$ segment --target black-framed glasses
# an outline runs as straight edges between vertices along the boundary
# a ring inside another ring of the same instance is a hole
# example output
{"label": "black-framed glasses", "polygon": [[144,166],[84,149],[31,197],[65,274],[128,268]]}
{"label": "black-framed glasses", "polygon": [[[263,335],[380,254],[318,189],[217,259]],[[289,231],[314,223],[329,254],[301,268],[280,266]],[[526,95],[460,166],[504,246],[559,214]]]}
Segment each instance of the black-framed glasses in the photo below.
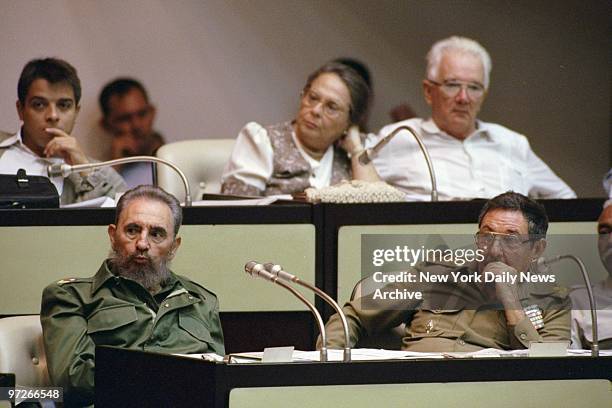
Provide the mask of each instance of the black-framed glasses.
{"label": "black-framed glasses", "polygon": [[427,81],[440,88],[445,95],[449,97],[454,97],[459,94],[462,89],[466,89],[466,93],[471,100],[476,100],[481,99],[485,92],[484,86],[478,83],[457,81],[455,80],[447,80],[442,83],[428,79]]}
{"label": "black-framed glasses", "polygon": [[482,249],[487,249],[492,247],[496,239],[498,239],[502,248],[513,250],[517,250],[524,244],[535,240],[536,239],[527,235],[511,234],[491,232],[477,232],[474,237],[476,246]]}
{"label": "black-framed glasses", "polygon": [[349,109],[343,107],[335,101],[331,100],[326,100],[321,97],[316,91],[312,90],[307,90],[302,93],[302,100],[305,105],[310,108],[315,106],[320,103],[322,104],[322,111],[324,115],[328,117],[333,118],[339,117],[342,113],[347,112]]}

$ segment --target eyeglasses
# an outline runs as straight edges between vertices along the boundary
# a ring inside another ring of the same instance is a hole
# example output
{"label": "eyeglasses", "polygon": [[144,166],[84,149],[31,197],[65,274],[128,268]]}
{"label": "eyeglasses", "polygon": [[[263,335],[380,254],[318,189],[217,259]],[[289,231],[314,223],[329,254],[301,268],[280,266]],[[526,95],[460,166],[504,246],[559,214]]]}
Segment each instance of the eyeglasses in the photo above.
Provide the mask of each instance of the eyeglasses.
{"label": "eyeglasses", "polygon": [[309,90],[302,93],[302,100],[305,106],[312,108],[321,103],[322,105],[322,111],[325,116],[332,118],[338,117],[343,113],[349,111],[332,100],[324,100],[319,94],[312,90]]}
{"label": "eyeglasses", "polygon": [[467,94],[471,100],[477,100],[481,98],[484,94],[485,90],[483,85],[476,83],[469,83],[451,80],[441,83],[428,79],[427,81],[440,88],[444,94],[448,97],[453,97],[457,96],[462,89],[466,89]]}
{"label": "eyeglasses", "polygon": [[534,238],[524,239],[526,235],[507,234],[503,233],[489,232],[479,232],[475,234],[475,242],[478,248],[487,249],[492,247],[496,239],[498,239],[502,248],[510,250],[516,250],[526,243],[534,240]]}

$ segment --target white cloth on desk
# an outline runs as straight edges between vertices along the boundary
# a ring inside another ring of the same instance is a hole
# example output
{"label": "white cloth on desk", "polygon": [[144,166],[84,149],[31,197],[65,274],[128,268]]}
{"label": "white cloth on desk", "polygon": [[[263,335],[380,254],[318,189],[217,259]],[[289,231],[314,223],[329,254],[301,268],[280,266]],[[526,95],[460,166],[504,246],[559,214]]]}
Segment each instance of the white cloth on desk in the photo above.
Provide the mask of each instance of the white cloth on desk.
{"label": "white cloth on desk", "polygon": [[[376,135],[369,135],[366,147],[370,147],[384,136],[390,133],[398,126],[407,125],[416,131],[422,139],[431,157],[437,180],[437,186],[440,200],[483,198],[487,199],[510,190],[535,198],[576,198],[574,191],[549,168],[532,150],[526,137],[500,125],[478,121],[476,131],[462,142],[440,130],[432,120],[414,118],[386,126]],[[417,201],[429,201],[431,192],[431,182],[425,159],[412,135],[406,131],[401,131],[385,146],[379,152],[374,160],[374,164],[381,178],[390,184],[401,189],[407,193],[407,199]]]}
{"label": "white cloth on desk", "polygon": [[[0,160],[0,174],[16,174],[19,169],[23,168],[27,175],[48,177],[47,167],[52,164],[57,164],[64,163],[63,158],[50,158],[40,157],[37,155],[23,143],[20,129],[16,134],[0,142],[0,147],[9,147],[2,156],[2,160]],[[60,196],[63,190],[64,178],[60,176],[49,178],[55,186]]]}
{"label": "white cloth on desk", "polygon": [[[262,191],[266,189],[266,184],[273,172],[273,161],[274,153],[266,128],[255,122],[250,122],[240,131],[232,154],[224,170],[222,180],[232,176],[247,184],[251,185]],[[333,146],[330,146],[319,161],[312,158],[306,153],[296,135],[292,132],[292,137],[300,153],[311,167],[312,171],[309,180],[312,187],[319,188],[329,186],[331,181],[334,152]]]}

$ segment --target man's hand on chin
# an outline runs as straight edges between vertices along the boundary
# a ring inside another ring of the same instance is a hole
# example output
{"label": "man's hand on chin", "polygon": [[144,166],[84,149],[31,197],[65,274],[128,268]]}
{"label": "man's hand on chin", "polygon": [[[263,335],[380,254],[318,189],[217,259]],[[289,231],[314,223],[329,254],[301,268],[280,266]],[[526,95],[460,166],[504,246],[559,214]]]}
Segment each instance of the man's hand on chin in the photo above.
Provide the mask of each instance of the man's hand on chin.
{"label": "man's hand on chin", "polygon": [[514,326],[520,322],[525,316],[520,300],[518,288],[518,279],[513,282],[509,281],[508,276],[518,277],[517,271],[512,267],[507,265],[502,262],[497,261],[486,264],[485,271],[488,272],[492,272],[497,277],[501,277],[505,278],[495,282],[495,293],[498,300],[503,304],[508,325]]}
{"label": "man's hand on chin", "polygon": [[89,161],[79,145],[75,137],[71,136],[62,130],[57,128],[47,128],[46,131],[55,136],[55,137],[48,142],[43,153],[45,157],[62,157],[68,164],[72,165],[89,163]]}

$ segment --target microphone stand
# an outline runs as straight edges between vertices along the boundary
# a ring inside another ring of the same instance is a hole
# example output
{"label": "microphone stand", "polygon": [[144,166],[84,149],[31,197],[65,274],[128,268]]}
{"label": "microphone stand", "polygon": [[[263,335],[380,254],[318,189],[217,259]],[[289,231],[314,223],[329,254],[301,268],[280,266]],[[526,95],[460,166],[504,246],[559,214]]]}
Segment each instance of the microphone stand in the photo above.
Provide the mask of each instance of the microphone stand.
{"label": "microphone stand", "polygon": [[47,169],[48,175],[50,177],[54,177],[61,176],[65,178],[72,173],[104,167],[137,162],[151,162],[164,164],[172,168],[180,177],[185,190],[185,207],[191,207],[192,201],[189,184],[186,175],[177,166],[169,161],[152,156],[134,156],[106,161],[74,165],[69,165],[65,163],[59,164],[49,165]]}
{"label": "microphone stand", "polygon": [[263,265],[254,261],[250,261],[245,266],[245,272],[254,277],[259,277],[274,283],[284,288],[289,291],[307,306],[313,314],[318,324],[322,339],[323,345],[320,351],[320,361],[324,362],[328,362],[328,353],[326,345],[326,334],[322,317],[313,304],[306,299],[302,294],[289,285],[280,280],[279,277],[272,274],[266,270]]}
{"label": "microphone stand", "polygon": [[592,290],[591,284],[585,265],[579,257],[572,255],[559,255],[544,261],[543,263],[548,265],[564,259],[569,259],[575,262],[579,268],[586,286],[588,296],[589,300],[592,324],[592,334],[593,340],[591,350],[592,357],[599,357],[598,330],[597,325],[596,302]]}
{"label": "microphone stand", "polygon": [[[339,305],[326,293],[317,287],[307,282],[303,281],[296,276],[285,271],[283,269],[279,264],[267,263],[263,265],[266,270],[278,278],[296,283],[313,291],[322,298],[330,305],[333,307],[340,317],[344,332],[345,340],[345,346],[343,350],[343,362],[351,362],[351,350],[349,340],[348,324],[345,315]],[[324,348],[326,345],[326,339],[322,334],[322,344]]]}
{"label": "microphone stand", "polygon": [[413,129],[406,125],[402,125],[393,130],[392,132],[384,137],[373,147],[367,149],[359,155],[359,162],[364,165],[370,163],[379,151],[398,133],[402,130],[405,130],[412,134],[419,146],[422,152],[428,167],[431,183],[431,202],[438,201],[438,195],[436,178],[432,162],[427,149],[418,134]]}

